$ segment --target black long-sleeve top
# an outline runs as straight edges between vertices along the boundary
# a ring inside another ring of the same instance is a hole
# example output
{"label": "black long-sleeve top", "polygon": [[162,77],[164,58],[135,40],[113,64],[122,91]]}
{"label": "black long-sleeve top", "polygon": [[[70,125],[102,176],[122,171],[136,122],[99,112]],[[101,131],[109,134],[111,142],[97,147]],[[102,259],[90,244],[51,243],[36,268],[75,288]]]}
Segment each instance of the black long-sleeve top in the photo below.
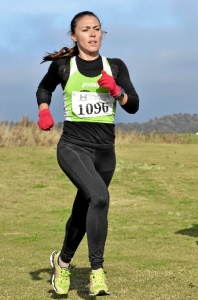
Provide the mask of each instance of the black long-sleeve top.
{"label": "black long-sleeve top", "polygon": [[[111,146],[114,144],[115,134],[114,124],[108,124],[85,122],[77,122],[65,121],[64,124],[62,138],[69,142],[79,145],[90,147],[102,148]],[[59,58],[52,62],[46,74],[41,81],[36,92],[38,106],[39,104],[46,103],[50,105],[53,92],[60,83],[63,90],[67,82],[69,75],[69,58]],[[123,88],[128,96],[128,100],[127,103],[120,106],[128,113],[133,114],[137,112],[139,108],[139,98],[131,81],[127,67],[122,60],[115,58],[107,58],[111,68],[113,76],[117,84]],[[77,56],[76,61],[79,72],[88,77],[94,77],[100,75],[103,68],[102,59],[100,55],[96,60],[90,61],[86,61]]]}

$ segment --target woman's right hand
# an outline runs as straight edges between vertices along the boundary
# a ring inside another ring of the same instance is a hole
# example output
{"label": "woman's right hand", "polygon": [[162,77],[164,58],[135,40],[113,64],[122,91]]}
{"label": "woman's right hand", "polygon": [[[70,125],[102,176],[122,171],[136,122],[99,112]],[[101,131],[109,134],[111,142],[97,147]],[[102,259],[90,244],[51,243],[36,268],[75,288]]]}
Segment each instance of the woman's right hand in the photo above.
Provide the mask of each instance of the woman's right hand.
{"label": "woman's right hand", "polygon": [[39,115],[38,113],[39,119],[37,123],[41,130],[47,131],[51,129],[53,126],[54,125],[54,121],[49,109],[47,108],[43,108],[45,109],[40,110]]}

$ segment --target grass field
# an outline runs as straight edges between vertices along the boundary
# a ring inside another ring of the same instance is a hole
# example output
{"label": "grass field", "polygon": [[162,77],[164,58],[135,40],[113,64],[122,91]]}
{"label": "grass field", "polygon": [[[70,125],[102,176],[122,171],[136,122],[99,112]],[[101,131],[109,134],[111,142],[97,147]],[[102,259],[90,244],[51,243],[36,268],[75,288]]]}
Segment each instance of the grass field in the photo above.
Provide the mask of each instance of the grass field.
{"label": "grass field", "polygon": [[[130,144],[117,145],[117,168],[110,188],[111,200],[109,215],[109,229],[105,255],[105,268],[109,286],[113,295],[106,297],[97,297],[97,299],[130,300],[167,300],[171,299],[186,300],[198,299],[198,207],[197,203],[198,191],[198,145],[156,144]],[[52,272],[49,263],[49,256],[53,250],[61,248],[64,234],[65,221],[69,216],[75,193],[75,189],[60,169],[56,161],[56,147],[44,146],[38,147],[0,147],[0,183],[1,231],[0,241],[1,253],[0,261],[1,269],[0,280],[1,286],[0,299],[26,300],[66,299],[66,297],[55,295],[50,284]],[[88,296],[89,265],[87,255],[86,237],[79,248],[73,261],[71,290],[67,299],[96,299]]]}

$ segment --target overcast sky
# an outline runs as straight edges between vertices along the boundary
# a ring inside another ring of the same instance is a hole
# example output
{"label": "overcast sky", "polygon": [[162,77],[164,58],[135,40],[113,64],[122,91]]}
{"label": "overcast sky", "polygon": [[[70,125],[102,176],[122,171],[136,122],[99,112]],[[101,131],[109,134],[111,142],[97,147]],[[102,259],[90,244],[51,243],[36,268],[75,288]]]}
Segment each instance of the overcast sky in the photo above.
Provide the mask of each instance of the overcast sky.
{"label": "overcast sky", "polygon": [[[0,63],[1,67],[0,78],[0,120],[18,121],[25,115],[31,120],[37,121],[37,106],[35,94],[39,83],[49,67],[49,63],[39,64],[46,52],[52,52],[66,46],[73,46],[68,32],[71,20],[76,13],[86,10],[93,11],[100,19],[104,30],[108,32],[104,39],[100,52],[103,56],[121,58],[127,66],[133,83],[140,98],[140,110],[134,115],[130,115],[120,109],[117,110],[116,122],[145,122],[153,118],[178,113],[198,114],[198,22],[197,18],[198,10],[198,0],[124,0],[120,1],[110,0],[91,1],[87,0],[68,1],[64,0],[51,1],[47,0],[8,0],[1,1],[0,18]],[[59,85],[53,95],[51,110],[56,122],[63,121],[63,110],[62,91]]]}

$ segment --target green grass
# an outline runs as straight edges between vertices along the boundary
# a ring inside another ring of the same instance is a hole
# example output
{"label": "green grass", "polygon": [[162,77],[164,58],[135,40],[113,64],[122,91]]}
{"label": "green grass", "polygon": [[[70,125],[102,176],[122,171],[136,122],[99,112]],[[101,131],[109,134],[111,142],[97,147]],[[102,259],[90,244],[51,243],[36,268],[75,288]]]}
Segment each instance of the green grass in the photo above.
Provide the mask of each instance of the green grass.
{"label": "green grass", "polygon": [[[175,299],[182,300],[198,298],[198,269],[197,265],[198,249],[197,181],[198,159],[198,145],[154,144],[117,145],[117,168],[110,187],[111,201],[109,215],[109,229],[105,255],[105,270],[112,295],[104,299],[121,300],[164,300]],[[49,263],[49,256],[53,250],[61,248],[64,235],[65,220],[69,217],[75,193],[75,189],[59,168],[56,158],[56,147],[42,147],[10,147],[0,148],[0,195],[1,231],[0,240],[1,254],[0,261],[1,269],[0,280],[1,286],[0,299],[26,299],[30,300],[61,299],[67,298],[53,293],[50,283],[52,272]],[[72,282],[68,299],[97,299],[88,295],[89,265],[87,255],[86,237],[79,248],[73,261]]]}

